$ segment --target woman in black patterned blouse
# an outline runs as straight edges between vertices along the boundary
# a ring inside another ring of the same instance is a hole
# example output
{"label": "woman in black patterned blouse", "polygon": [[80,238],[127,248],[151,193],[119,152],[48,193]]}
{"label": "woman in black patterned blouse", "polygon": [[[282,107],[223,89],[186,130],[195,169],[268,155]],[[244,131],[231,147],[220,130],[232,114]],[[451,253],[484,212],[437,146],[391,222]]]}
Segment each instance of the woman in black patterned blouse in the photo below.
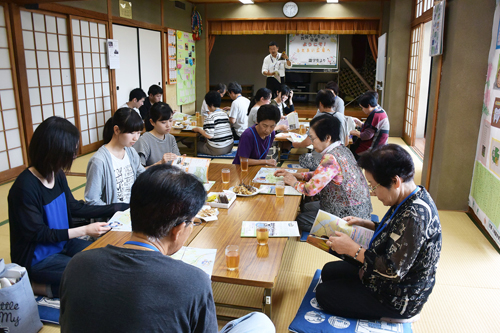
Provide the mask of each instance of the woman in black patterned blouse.
{"label": "woman in black patterned blouse", "polygon": [[345,261],[337,261],[326,264],[322,271],[322,282],[317,288],[317,301],[325,310],[333,314],[350,318],[371,319],[389,318],[404,319],[412,318],[420,313],[435,284],[435,277],[441,249],[441,227],[436,206],[426,189],[413,182],[414,168],[411,156],[401,146],[390,144],[362,155],[357,163],[364,169],[372,193],[386,206],[391,207],[379,224],[352,216],[344,218],[350,225],[358,225],[375,231],[368,249],[362,248],[348,236],[337,232],[337,237],[330,237],[326,244],[338,253],[351,256],[359,262],[359,267]]}

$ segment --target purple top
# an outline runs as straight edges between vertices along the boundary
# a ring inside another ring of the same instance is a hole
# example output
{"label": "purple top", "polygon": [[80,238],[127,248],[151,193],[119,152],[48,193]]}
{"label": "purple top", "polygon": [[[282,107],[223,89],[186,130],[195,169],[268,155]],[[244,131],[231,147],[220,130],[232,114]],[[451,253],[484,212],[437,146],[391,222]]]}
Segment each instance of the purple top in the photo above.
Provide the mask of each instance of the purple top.
{"label": "purple top", "polygon": [[271,147],[275,137],[275,132],[273,131],[270,135],[263,139],[259,136],[255,127],[257,125],[253,125],[245,130],[240,137],[239,141],[238,148],[233,164],[240,164],[239,157],[247,157],[251,159],[266,159],[266,157],[270,147]]}

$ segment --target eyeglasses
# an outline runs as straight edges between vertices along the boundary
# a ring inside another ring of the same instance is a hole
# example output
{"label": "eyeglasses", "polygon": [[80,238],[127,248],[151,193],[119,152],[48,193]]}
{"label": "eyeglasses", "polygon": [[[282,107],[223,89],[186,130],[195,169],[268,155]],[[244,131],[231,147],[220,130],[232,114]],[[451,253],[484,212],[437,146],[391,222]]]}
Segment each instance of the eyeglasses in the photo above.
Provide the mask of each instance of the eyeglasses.
{"label": "eyeglasses", "polygon": [[193,226],[198,226],[202,224],[204,222],[200,219],[197,220],[199,221],[194,221],[194,218],[193,220],[189,220],[181,221],[175,224],[174,226],[177,226],[183,223],[185,223],[187,227],[188,226],[189,226],[192,222]]}
{"label": "eyeglasses", "polygon": [[313,138],[312,136],[308,135],[308,136],[312,143],[313,142],[314,142],[315,139],[317,139],[317,137]]}
{"label": "eyeglasses", "polygon": [[373,192],[378,188],[380,184],[378,184],[374,186],[368,185],[370,193],[371,192]]}

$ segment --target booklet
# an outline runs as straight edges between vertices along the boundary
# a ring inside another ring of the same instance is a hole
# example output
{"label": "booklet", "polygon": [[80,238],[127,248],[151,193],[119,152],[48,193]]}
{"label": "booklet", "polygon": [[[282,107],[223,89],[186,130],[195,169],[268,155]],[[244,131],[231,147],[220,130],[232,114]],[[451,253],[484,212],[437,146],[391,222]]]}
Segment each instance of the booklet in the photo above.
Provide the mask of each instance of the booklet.
{"label": "booklet", "polygon": [[375,231],[356,225],[349,226],[346,221],[334,215],[321,210],[319,210],[310,232],[310,237],[312,236],[318,239],[324,239],[326,236],[325,242],[331,236],[335,236],[335,231],[341,232],[349,236],[357,243],[364,248],[367,249]]}
{"label": "booklet", "polygon": [[319,211],[307,240],[308,243],[339,258],[356,266],[360,267],[362,263],[350,256],[344,254],[342,255],[332,250],[326,243],[329,237],[335,234],[335,231],[343,232],[351,237],[356,243],[360,244],[363,248],[368,249],[370,241],[374,233],[373,231],[359,226],[349,226],[345,221],[334,215],[321,210]]}
{"label": "booklet", "polygon": [[269,237],[299,237],[300,235],[297,223],[296,221],[243,221],[242,224],[241,237],[256,237],[256,223],[264,223],[268,227],[269,231]]}
{"label": "booklet", "polygon": [[[253,180],[254,182],[261,183],[275,184],[277,180],[281,180],[284,178],[282,177],[277,177],[273,175],[275,171],[281,169],[279,168],[261,168],[256,175]],[[284,169],[287,171],[291,173],[296,173],[297,171],[298,170],[290,169]]]}
{"label": "booklet", "polygon": [[[276,194],[275,189],[275,185],[261,185],[259,188],[259,193],[262,194]],[[300,196],[303,194],[296,190],[291,186],[285,186],[285,190],[284,194],[287,195],[293,195]]]}
{"label": "booklet", "polygon": [[298,143],[304,141],[307,137],[307,135],[306,134],[302,135],[292,132],[290,132],[289,135],[290,135],[288,139],[290,141],[293,143]]}
{"label": "booklet", "polygon": [[195,175],[200,181],[204,183],[208,183],[208,170],[210,165],[211,159],[192,157],[180,156],[172,162],[172,165],[180,168],[186,172]]}
{"label": "booklet", "polygon": [[210,278],[213,271],[216,255],[217,249],[207,249],[187,247],[183,246],[181,249],[171,256],[171,258],[182,261],[186,263],[199,268],[209,275]]}
{"label": "booklet", "polygon": [[111,231],[126,231],[130,232],[132,231],[131,227],[130,208],[124,211],[117,211],[108,222],[108,225],[112,228]]}
{"label": "booklet", "polygon": [[292,112],[285,116],[285,118],[280,120],[277,125],[287,125],[289,130],[294,130],[299,128],[300,126],[299,122],[298,113],[296,112]]}

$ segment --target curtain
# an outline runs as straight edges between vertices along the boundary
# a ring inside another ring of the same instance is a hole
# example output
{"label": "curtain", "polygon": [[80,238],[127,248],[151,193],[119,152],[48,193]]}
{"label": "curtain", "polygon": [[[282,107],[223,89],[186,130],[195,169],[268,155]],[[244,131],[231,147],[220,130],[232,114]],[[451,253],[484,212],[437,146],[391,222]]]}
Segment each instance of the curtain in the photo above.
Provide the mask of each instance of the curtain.
{"label": "curtain", "polygon": [[210,21],[209,30],[209,35],[231,35],[286,34],[347,34],[378,35],[379,27],[379,20],[344,20],[266,20]]}
{"label": "curtain", "polygon": [[367,35],[368,41],[374,60],[377,61],[378,55],[378,48],[377,43],[378,45],[378,39],[376,35]]}
{"label": "curtain", "polygon": [[215,35],[209,35],[209,45],[208,54],[210,55],[213,49],[215,42]]}

